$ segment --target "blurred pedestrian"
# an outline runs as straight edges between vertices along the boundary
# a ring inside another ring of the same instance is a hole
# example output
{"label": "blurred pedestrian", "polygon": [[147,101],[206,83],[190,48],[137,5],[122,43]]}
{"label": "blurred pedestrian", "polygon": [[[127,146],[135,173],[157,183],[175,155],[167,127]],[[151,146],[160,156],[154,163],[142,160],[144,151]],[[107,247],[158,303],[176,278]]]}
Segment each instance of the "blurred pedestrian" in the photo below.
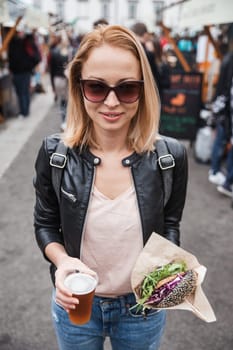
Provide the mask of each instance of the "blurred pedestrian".
{"label": "blurred pedestrian", "polygon": [[66,68],[68,63],[72,57],[72,48],[68,39],[64,32],[60,37],[60,38],[56,46],[51,50],[50,55],[50,68],[51,76],[53,80],[54,89],[57,100],[59,105],[59,109],[61,117],[61,129],[64,130],[66,125],[66,115],[67,103],[68,83],[66,73]]}
{"label": "blurred pedestrian", "polygon": [[21,32],[17,32],[14,36],[10,42],[8,50],[9,66],[10,71],[13,76],[13,83],[15,87],[16,94],[18,98],[20,113],[19,117],[25,117],[29,116],[30,111],[31,89],[30,91],[31,83],[31,77],[34,69],[41,59],[40,53],[32,34],[26,34]]}
{"label": "blurred pedestrian", "polygon": [[49,48],[47,58],[48,72],[49,70],[51,84],[54,95],[54,101],[57,101],[57,97],[55,92],[54,79],[54,69],[52,65],[51,67],[51,56],[53,52],[53,51],[59,43],[61,39],[60,36],[53,33],[51,33],[49,37]]}
{"label": "blurred pedestrian", "polygon": [[132,31],[136,34],[144,49],[151,68],[152,73],[158,89],[160,94],[161,94],[161,83],[160,78],[159,69],[155,60],[154,51],[154,45],[152,41],[148,32],[147,26],[142,22],[136,22],[131,28]]}
{"label": "blurred pedestrian", "polygon": [[[137,258],[153,231],[178,244],[180,233],[179,228],[186,195],[187,175],[187,158],[184,146],[175,139],[164,138],[168,148],[174,158],[175,164],[172,180],[173,185],[168,201],[164,202],[163,170],[159,167],[157,142],[162,142],[158,133],[160,106],[159,99],[152,74],[143,48],[132,32],[122,26],[101,26],[84,36],[76,55],[69,66],[69,87],[67,127],[61,138],[57,135],[47,137],[40,149],[36,162],[36,175],[34,182],[36,193],[36,201],[34,213],[35,232],[38,244],[47,260],[51,262],[51,275],[54,286],[52,302],[52,313],[57,337],[60,350],[103,350],[104,337],[109,335],[113,350],[140,349],[158,349],[165,326],[166,311],[149,309],[144,312],[131,308],[137,303],[132,289],[130,277]],[[98,276],[99,280],[94,299],[91,320],[82,326],[74,326],[69,322],[68,312],[73,309],[78,302],[64,284],[64,277],[76,270]],[[51,166],[65,166],[56,197],[56,186],[51,177]],[[64,155],[56,160],[57,145],[68,146],[67,161],[60,163]],[[173,165],[172,156],[166,155],[166,166]]]}
{"label": "blurred pedestrian", "polygon": [[233,78],[232,81],[230,92],[230,119],[231,127],[230,125],[231,130],[231,134],[230,141],[229,145],[230,147],[228,151],[226,169],[226,177],[224,183],[221,185],[217,186],[217,190],[223,194],[228,196],[232,198],[233,200]]}
{"label": "blurred pedestrian", "polygon": [[41,60],[37,66],[35,67],[34,72],[33,79],[34,87],[33,91],[37,93],[45,93],[46,91],[43,82],[43,75],[45,72],[47,68],[47,51],[45,43],[45,39],[43,35],[39,33],[40,32],[35,29],[34,28],[33,33],[36,44],[39,50],[41,58]]}
{"label": "blurred pedestrian", "polygon": [[105,18],[101,18],[97,20],[93,23],[93,29],[95,29],[100,25],[109,25],[109,23]]}
{"label": "blurred pedestrian", "polygon": [[159,39],[154,36],[152,41],[153,45],[154,58],[156,66],[157,66],[159,74],[159,89],[161,100],[163,100],[163,93],[164,89],[169,89],[171,84],[171,69],[169,64],[168,63],[167,58],[163,51],[163,49],[160,43]]}
{"label": "blurred pedestrian", "polygon": [[[230,93],[232,84],[233,72],[233,34],[231,37],[229,34],[229,49],[227,53],[224,57],[221,64],[219,77],[217,85],[216,90],[215,98],[213,103],[212,108],[215,119],[216,127],[216,131],[215,138],[212,151],[211,162],[211,167],[209,171],[209,181],[214,184],[220,186],[224,184],[226,179],[225,174],[221,171],[224,152],[226,151],[226,146],[229,142],[232,136],[232,123],[230,109]],[[231,159],[231,152],[227,152],[227,156],[228,172],[230,172],[229,167],[233,168],[233,163]],[[231,188],[227,186],[226,190],[231,192]]]}

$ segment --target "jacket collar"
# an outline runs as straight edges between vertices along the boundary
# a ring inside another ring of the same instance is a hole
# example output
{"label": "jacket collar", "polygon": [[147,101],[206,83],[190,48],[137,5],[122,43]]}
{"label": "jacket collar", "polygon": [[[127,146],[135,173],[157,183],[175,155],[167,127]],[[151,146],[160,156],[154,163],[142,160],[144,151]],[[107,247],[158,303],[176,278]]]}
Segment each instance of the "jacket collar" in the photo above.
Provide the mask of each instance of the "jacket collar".
{"label": "jacket collar", "polygon": [[[90,151],[88,147],[82,151],[81,156],[94,166],[101,164],[101,158],[96,156],[92,153]],[[130,167],[131,166],[140,159],[143,156],[135,152],[132,153],[132,154],[122,159],[122,165],[126,167]]]}

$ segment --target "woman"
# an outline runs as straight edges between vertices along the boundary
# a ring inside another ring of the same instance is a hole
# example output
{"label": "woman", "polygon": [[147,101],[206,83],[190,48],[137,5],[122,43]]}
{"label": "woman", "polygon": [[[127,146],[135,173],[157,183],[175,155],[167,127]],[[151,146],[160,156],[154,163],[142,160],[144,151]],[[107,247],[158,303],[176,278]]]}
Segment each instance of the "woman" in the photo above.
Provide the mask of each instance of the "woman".
{"label": "woman", "polygon": [[[102,350],[105,336],[109,336],[114,350],[158,349],[165,324],[165,311],[148,311],[146,315],[138,314],[131,308],[136,302],[130,283],[131,272],[138,256],[150,235],[154,230],[179,245],[179,226],[185,200],[187,177],[187,161],[185,149],[177,140],[168,139],[167,143],[176,163],[173,173],[173,184],[171,196],[165,207],[163,201],[163,179],[158,163],[158,157],[155,146],[158,135],[160,104],[151,71],[143,49],[133,33],[125,28],[118,26],[101,26],[84,37],[77,53],[69,67],[69,95],[67,127],[62,139],[68,147],[67,162],[64,170],[59,201],[56,196],[52,183],[49,161],[59,142],[57,135],[46,138],[40,150],[36,163],[37,175],[34,182],[36,190],[35,221],[35,229],[37,241],[46,258],[51,262],[51,273],[55,288],[52,301],[52,311],[59,347],[63,350]],[[67,312],[76,306],[76,300],[64,285],[64,276],[76,270],[98,276],[99,282],[94,300],[91,321],[84,326],[75,326],[70,323]]]}

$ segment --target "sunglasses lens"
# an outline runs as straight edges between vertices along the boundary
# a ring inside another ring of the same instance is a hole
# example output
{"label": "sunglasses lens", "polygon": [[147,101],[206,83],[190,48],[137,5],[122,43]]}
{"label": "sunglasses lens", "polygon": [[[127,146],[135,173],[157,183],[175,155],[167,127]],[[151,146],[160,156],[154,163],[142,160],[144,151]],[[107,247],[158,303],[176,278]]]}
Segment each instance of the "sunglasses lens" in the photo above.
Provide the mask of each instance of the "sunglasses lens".
{"label": "sunglasses lens", "polygon": [[136,101],[140,96],[142,84],[139,82],[124,82],[116,87],[116,92],[118,97],[121,102],[126,103],[131,103]]}
{"label": "sunglasses lens", "polygon": [[92,102],[96,103],[103,102],[106,98],[111,90],[113,90],[120,102],[127,103],[132,103],[139,99],[141,92],[141,90],[143,83],[142,81],[130,81],[121,83],[115,87],[111,87],[106,84],[101,82],[97,80],[81,80],[82,87],[83,93],[86,99]]}
{"label": "sunglasses lens", "polygon": [[91,80],[87,81],[83,81],[82,83],[84,95],[87,99],[88,100],[94,102],[100,102],[104,100],[106,95],[108,91],[108,87],[100,82],[98,81]]}

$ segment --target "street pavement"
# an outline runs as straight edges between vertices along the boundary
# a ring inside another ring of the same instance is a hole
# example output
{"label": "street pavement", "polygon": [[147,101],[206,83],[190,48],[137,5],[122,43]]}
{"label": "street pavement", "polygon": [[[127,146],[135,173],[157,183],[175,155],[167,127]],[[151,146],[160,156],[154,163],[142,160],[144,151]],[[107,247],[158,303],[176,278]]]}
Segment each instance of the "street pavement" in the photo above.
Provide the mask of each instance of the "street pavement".
{"label": "street pavement", "polygon": [[[15,118],[0,126],[0,311],[0,350],[58,350],[50,318],[50,300],[52,288],[49,275],[48,266],[37,246],[34,238],[33,223],[34,190],[32,184],[35,159],[43,138],[49,134],[60,131],[60,118],[57,105],[53,101],[52,92],[48,89],[46,94],[36,95],[32,100],[31,116],[26,120],[19,120]],[[214,309],[218,322],[206,323],[188,311],[173,310],[168,312],[167,325],[162,344],[160,350],[233,350],[233,334],[232,330],[233,318],[232,279],[232,268],[233,226],[232,221],[233,211],[230,206],[230,200],[217,192],[215,186],[209,183],[207,178],[208,166],[196,163],[189,143],[185,142],[189,156],[189,182],[187,200],[181,225],[182,239],[182,247],[195,255],[201,264],[207,267],[207,274],[203,283],[204,291]],[[107,339],[104,350],[110,350],[111,347]]]}

